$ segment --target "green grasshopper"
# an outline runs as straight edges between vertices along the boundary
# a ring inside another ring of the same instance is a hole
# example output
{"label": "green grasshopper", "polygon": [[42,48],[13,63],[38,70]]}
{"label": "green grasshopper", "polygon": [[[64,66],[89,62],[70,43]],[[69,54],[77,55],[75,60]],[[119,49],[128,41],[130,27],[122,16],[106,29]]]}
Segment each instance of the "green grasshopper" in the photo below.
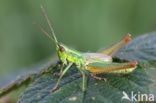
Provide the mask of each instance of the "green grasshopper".
{"label": "green grasshopper", "polygon": [[[75,50],[71,49],[58,41],[56,37],[50,22],[46,13],[44,9],[41,5],[41,9],[43,13],[51,31],[52,35],[52,37],[42,28],[39,25],[35,24],[34,25],[42,31],[47,37],[53,41],[56,46],[56,50],[59,58],[62,63],[61,73],[57,82],[56,83],[56,84],[50,92],[52,92],[56,90],[60,81],[62,78],[70,68],[73,65],[75,65],[79,71],[82,76],[82,90],[85,91],[85,75],[84,71],[88,71],[93,75],[101,73],[108,73],[123,74],[130,73],[135,70],[137,66],[137,62],[120,63],[117,63],[113,62],[112,57],[116,52],[128,42],[131,40],[131,35],[129,34],[127,35],[119,42],[106,49],[101,51],[98,53],[82,53]],[[65,65],[66,65],[66,69],[62,70]],[[103,64],[103,66],[99,65],[97,64]],[[96,66],[94,65],[95,63],[96,65]]]}

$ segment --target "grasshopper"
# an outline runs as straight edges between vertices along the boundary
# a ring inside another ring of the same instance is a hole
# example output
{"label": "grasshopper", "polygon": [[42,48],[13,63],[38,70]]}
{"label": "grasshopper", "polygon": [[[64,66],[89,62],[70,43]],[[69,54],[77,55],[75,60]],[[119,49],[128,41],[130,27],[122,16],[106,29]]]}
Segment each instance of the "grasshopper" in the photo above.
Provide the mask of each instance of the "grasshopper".
{"label": "grasshopper", "polygon": [[[85,91],[85,75],[84,71],[88,71],[93,75],[101,73],[108,73],[123,74],[130,73],[136,69],[137,67],[137,63],[136,61],[124,63],[117,63],[113,62],[112,57],[118,50],[131,40],[131,35],[129,34],[125,36],[122,40],[106,49],[101,51],[97,53],[82,53],[75,50],[71,49],[58,41],[56,37],[50,22],[46,13],[43,7],[41,5],[41,9],[48,24],[51,32],[52,34],[52,36],[51,36],[42,28],[38,25],[34,23],[34,25],[42,31],[47,37],[53,41],[56,46],[56,50],[59,58],[62,63],[61,73],[58,80],[53,88],[50,92],[52,92],[56,90],[62,78],[70,68],[73,65],[75,65],[82,76],[82,91]],[[65,65],[67,67],[63,70],[62,70]],[[103,66],[97,65],[99,64],[103,64]],[[96,66],[94,65],[95,63],[96,65]]]}

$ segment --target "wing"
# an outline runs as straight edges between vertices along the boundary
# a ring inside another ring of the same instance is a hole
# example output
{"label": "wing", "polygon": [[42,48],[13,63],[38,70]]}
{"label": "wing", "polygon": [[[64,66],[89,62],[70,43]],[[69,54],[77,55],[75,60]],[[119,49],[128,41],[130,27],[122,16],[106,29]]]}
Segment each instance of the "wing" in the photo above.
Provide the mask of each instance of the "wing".
{"label": "wing", "polygon": [[108,62],[112,62],[112,57],[105,54],[99,53],[83,53],[82,55],[86,60],[87,64],[98,62],[102,62],[103,63]]}
{"label": "wing", "polygon": [[131,35],[129,34],[127,35],[119,42],[113,45],[105,50],[100,51],[100,53],[103,53],[107,55],[112,56],[121,48],[127,43],[131,40]]}
{"label": "wing", "polygon": [[129,73],[136,69],[137,65],[137,62],[130,62],[128,63],[94,63],[90,64],[87,66],[83,68],[83,69],[88,71],[94,74],[105,73],[111,73],[124,74]]}

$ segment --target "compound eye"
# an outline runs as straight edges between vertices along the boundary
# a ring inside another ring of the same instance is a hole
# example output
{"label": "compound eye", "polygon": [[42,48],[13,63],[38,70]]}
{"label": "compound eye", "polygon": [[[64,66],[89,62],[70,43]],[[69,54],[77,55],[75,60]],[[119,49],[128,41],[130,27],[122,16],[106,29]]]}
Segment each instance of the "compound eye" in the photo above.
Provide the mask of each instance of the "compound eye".
{"label": "compound eye", "polygon": [[60,51],[63,52],[65,51],[64,47],[60,46]]}

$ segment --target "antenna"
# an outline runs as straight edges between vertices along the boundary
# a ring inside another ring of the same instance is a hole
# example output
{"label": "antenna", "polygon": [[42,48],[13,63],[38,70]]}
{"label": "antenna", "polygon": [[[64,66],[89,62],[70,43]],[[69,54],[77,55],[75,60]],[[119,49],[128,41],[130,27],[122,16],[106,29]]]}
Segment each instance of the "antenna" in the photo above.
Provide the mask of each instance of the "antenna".
{"label": "antenna", "polygon": [[48,38],[56,43],[56,42],[46,31],[37,24],[35,23],[32,24],[37,27],[42,33],[43,31],[43,35],[44,33]]}
{"label": "antenna", "polygon": [[56,40],[55,34],[50,22],[46,13],[43,7],[44,6],[40,6],[41,9],[48,24],[52,34],[55,41],[57,44],[57,38]]}

